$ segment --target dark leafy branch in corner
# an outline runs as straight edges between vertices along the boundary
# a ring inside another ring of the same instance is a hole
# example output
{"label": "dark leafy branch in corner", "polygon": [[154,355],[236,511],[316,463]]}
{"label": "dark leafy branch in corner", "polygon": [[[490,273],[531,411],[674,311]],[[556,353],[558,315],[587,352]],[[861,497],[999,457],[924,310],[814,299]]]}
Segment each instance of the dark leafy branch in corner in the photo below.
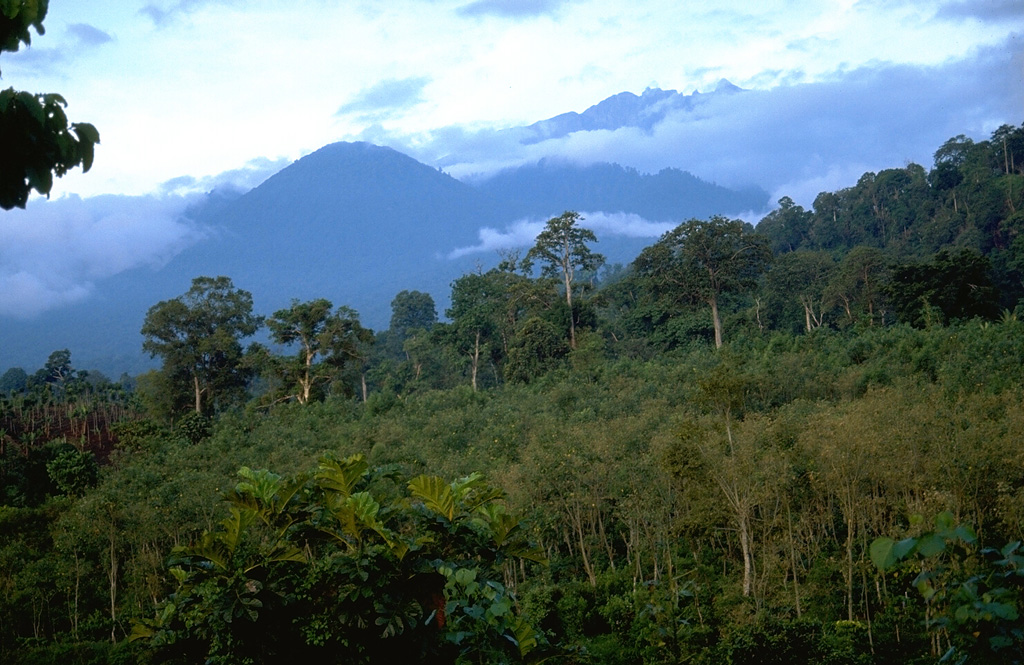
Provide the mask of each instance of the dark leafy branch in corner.
{"label": "dark leafy branch in corner", "polygon": [[[63,97],[56,93],[38,94],[8,88],[0,92],[0,145],[4,146],[4,155],[0,165],[0,208],[7,210],[16,207],[24,208],[32,190],[48,196],[55,176],[60,178],[70,170],[79,166],[87,173],[93,164],[95,145],[100,142],[99,131],[89,123],[69,123],[64,110],[68,104]],[[31,42],[30,27],[40,35],[44,34],[43,24],[48,8],[48,0],[0,0],[0,51],[14,52]]]}

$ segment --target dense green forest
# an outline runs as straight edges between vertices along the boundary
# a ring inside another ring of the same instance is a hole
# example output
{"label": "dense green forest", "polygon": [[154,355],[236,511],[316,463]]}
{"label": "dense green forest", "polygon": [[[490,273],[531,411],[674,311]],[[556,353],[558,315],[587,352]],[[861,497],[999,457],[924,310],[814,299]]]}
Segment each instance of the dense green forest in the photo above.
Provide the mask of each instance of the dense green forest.
{"label": "dense green forest", "polygon": [[[368,331],[352,309],[315,299],[260,317],[249,294],[226,277],[198,277],[183,296],[154,304],[144,323],[145,350],[161,360],[161,370],[117,380],[74,368],[70,350],[59,350],[35,373],[13,367],[0,377],[0,657],[3,663],[539,662],[590,663],[842,663],[1023,662],[1024,638],[1020,624],[1024,501],[1024,127],[1003,126],[984,142],[957,136],[938,148],[931,171],[916,164],[863,175],[853,187],[820,194],[809,211],[786,198],[756,226],[719,217],[686,221],[649,246],[629,266],[604,266],[597,239],[572,211],[550,220],[533,248],[456,280],[443,318],[429,293],[397,293],[389,330]],[[266,343],[246,343],[261,329]]]}

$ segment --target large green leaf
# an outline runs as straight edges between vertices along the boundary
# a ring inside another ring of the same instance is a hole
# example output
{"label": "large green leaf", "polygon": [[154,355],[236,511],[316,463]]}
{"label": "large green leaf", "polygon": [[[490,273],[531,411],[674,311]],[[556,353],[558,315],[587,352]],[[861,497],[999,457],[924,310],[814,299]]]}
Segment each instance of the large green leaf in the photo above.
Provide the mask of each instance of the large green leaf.
{"label": "large green leaf", "polygon": [[410,481],[408,485],[410,491],[414,497],[420,499],[426,507],[450,521],[454,520],[455,504],[455,499],[451,486],[439,477],[435,476],[420,475]]}
{"label": "large green leaf", "polygon": [[917,541],[917,550],[923,557],[930,557],[942,553],[946,548],[946,539],[936,533],[929,533],[921,536]]}
{"label": "large green leaf", "polygon": [[870,546],[870,557],[873,563],[882,571],[890,568],[913,551],[916,544],[916,539],[910,538],[899,541],[886,537],[881,537],[874,540]]}
{"label": "large green leaf", "polygon": [[358,482],[364,478],[369,467],[363,455],[353,455],[341,461],[329,456],[321,458],[316,476],[317,482],[323,489],[339,493],[346,497],[351,495]]}

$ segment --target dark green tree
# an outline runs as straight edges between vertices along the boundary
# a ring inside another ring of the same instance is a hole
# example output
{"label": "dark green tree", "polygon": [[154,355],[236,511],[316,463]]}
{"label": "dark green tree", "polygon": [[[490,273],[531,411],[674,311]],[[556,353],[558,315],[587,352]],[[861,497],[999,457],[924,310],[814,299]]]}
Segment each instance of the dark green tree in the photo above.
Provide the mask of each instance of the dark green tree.
{"label": "dark green tree", "polygon": [[[189,291],[179,297],[158,303],[148,311],[141,331],[144,337],[143,349],[153,357],[161,356],[164,362],[162,373],[178,385],[177,389],[192,392],[194,412],[201,414],[215,409],[218,399],[244,388],[253,371],[242,363],[243,353],[242,340],[254,334],[262,324],[260,318],[252,313],[253,301],[249,292],[235,288],[229,277],[195,277]],[[181,379],[187,380],[187,388],[181,385]]]}
{"label": "dark green tree", "polygon": [[71,362],[71,352],[67,349],[62,349],[52,352],[49,356],[43,368],[37,372],[38,378],[47,383],[62,385],[75,377],[76,372],[73,368]]}
{"label": "dark green tree", "polygon": [[445,313],[452,323],[452,341],[458,353],[469,358],[471,382],[474,391],[478,390],[478,375],[482,359],[489,355],[493,358],[493,352],[500,349],[500,331],[507,293],[501,271],[493,270],[486,273],[469,273],[455,280],[452,285],[451,306]]}
{"label": "dark green tree", "polygon": [[864,245],[859,245],[850,250],[842,259],[832,275],[827,291],[829,298],[841,306],[845,314],[846,323],[850,324],[862,318],[872,325],[879,314],[884,285],[888,279],[889,269],[886,254],[878,248]]}
{"label": "dark green tree", "polygon": [[771,295],[777,300],[785,301],[796,300],[803,309],[804,329],[808,332],[823,325],[825,321],[825,315],[831,308],[834,301],[828,290],[828,285],[837,265],[829,253],[822,251],[800,250],[777,256],[771,268],[766,275],[766,285]]}
{"label": "dark green tree", "polygon": [[768,238],[754,233],[751,226],[741,221],[715,216],[708,220],[691,219],[663,235],[659,241],[642,252],[633,265],[638,274],[647,280],[651,288],[664,293],[671,293],[680,299],[704,302],[710,307],[714,327],[716,348],[723,345],[723,335],[719,304],[723,295],[744,292],[754,287],[758,278],[769,266],[772,256]]}
{"label": "dark green tree", "polygon": [[791,252],[801,248],[808,240],[810,224],[813,214],[795,203],[787,195],[778,200],[779,208],[771,212],[757,224],[756,231],[766,236],[770,239],[772,249],[774,253]]}
{"label": "dark green tree", "polygon": [[[80,165],[86,172],[92,167],[95,146],[99,141],[99,134],[93,125],[86,123],[69,123],[64,110],[68,103],[59,94],[36,94],[10,88],[0,91],[0,144],[3,148],[3,157],[0,161],[0,208],[24,207],[31,189],[48,196],[55,176],[59,177]],[[0,52],[14,52],[31,42],[30,28],[40,35],[44,33],[43,23],[48,9],[48,0],[0,0]]]}
{"label": "dark green tree", "polygon": [[275,343],[298,346],[297,354],[293,357],[281,359],[276,365],[276,370],[285,381],[288,397],[294,397],[301,405],[310,402],[316,395],[317,388],[335,381],[350,363],[361,359],[360,345],[368,340],[370,332],[361,326],[357,313],[349,307],[340,307],[334,312],[332,303],[324,298],[307,302],[293,301],[291,307],[275,312],[266,322]]}
{"label": "dark green tree", "polygon": [[46,467],[49,478],[60,491],[69,496],[78,496],[82,494],[89,488],[95,485],[98,479],[98,467],[94,454],[88,451],[82,452],[69,445],[47,463]]}
{"label": "dark green tree", "polygon": [[604,262],[604,256],[590,250],[587,243],[598,242],[593,232],[578,225],[584,219],[578,212],[566,211],[560,216],[549,219],[543,231],[537,236],[535,246],[530,249],[525,258],[524,266],[529,271],[536,260],[542,262],[541,273],[544,277],[560,278],[570,316],[570,347],[576,349],[576,324],[578,316],[573,304],[573,290],[578,287],[577,272],[596,272]]}
{"label": "dark green tree", "polygon": [[438,320],[435,302],[428,293],[404,290],[396,295],[391,304],[392,314],[390,321],[390,331],[403,343],[413,330],[429,330]]}
{"label": "dark green tree", "polygon": [[974,250],[965,249],[955,253],[943,249],[930,262],[897,266],[893,269],[891,281],[887,285],[886,291],[898,317],[902,320],[916,326],[922,326],[929,322],[932,313],[938,313],[942,319],[938,323],[973,317],[994,318],[998,311],[998,292],[991,283],[989,260]]}
{"label": "dark green tree", "polygon": [[14,367],[7,370],[0,378],[0,393],[4,394],[21,392],[27,387],[29,378],[24,369],[20,367]]}
{"label": "dark green tree", "polygon": [[527,383],[557,366],[569,351],[565,343],[564,330],[544,319],[535,316],[529,318],[520,326],[510,347],[504,369],[505,379],[514,382]]}

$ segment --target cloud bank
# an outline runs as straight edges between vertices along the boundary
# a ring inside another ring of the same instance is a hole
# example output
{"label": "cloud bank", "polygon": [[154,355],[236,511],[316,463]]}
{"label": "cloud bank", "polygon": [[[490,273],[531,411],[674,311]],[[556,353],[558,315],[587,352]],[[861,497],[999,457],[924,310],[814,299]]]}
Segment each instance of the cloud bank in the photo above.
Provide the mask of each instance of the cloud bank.
{"label": "cloud bank", "polygon": [[357,93],[353,99],[340,107],[337,112],[336,116],[354,115],[363,123],[388,117],[395,113],[408,109],[424,101],[423,89],[431,80],[427,77],[412,77],[403,79],[390,79],[382,81]]}
{"label": "cloud bank", "polygon": [[[537,237],[544,228],[547,220],[522,219],[509,224],[504,230],[487,227],[481,228],[479,232],[479,242],[475,245],[454,249],[446,258],[455,259],[474,254],[491,254],[517,248],[533,246]],[[630,238],[657,238],[675,227],[676,223],[652,222],[632,213],[583,212],[581,226],[595,232],[599,237],[614,236],[622,236]]]}
{"label": "cloud bank", "polygon": [[101,196],[87,199],[69,197],[53,201],[38,199],[30,201],[26,209],[4,213],[0,230],[0,316],[27,319],[47,310],[88,298],[97,281],[131,268],[161,265],[187,246],[203,237],[202,231],[181,219],[181,214],[194,199],[190,197],[154,197]]}
{"label": "cloud bank", "polygon": [[571,0],[477,0],[459,8],[456,13],[466,16],[478,16],[491,15],[509,18],[528,18],[553,13]]}
{"label": "cloud bank", "polygon": [[950,2],[941,6],[935,15],[940,18],[957,19],[976,19],[988,23],[999,23],[1012,21],[1019,23],[1022,15],[1022,9],[1019,0],[971,0]]}
{"label": "cloud bank", "polygon": [[206,193],[215,191],[244,193],[256,187],[273,175],[292,163],[290,159],[282,158],[273,159],[261,157],[249,161],[241,167],[210,176],[197,178],[189,175],[180,176],[161,183],[159,190],[162,195],[183,195]]}
{"label": "cloud bank", "polygon": [[363,138],[392,147],[445,170],[456,178],[470,180],[545,158],[559,158],[582,164],[613,162],[652,174],[668,166],[688,171],[705,180],[732,187],[756,185],[771,191],[774,200],[786,194],[802,205],[810,205],[817,193],[853,185],[863,172],[903,166],[912,161],[930,168],[934,151],[947,139],[961,133],[984,139],[1000,124],[1019,122],[1024,102],[1024,85],[1018,37],[1012,37],[1003,47],[980,51],[973,58],[933,67],[883,64],[836,72],[829,81],[789,85],[728,95],[706,95],[691,108],[671,112],[651,128],[628,127],[612,130],[578,131],[567,136],[540,141],[526,128],[474,130],[460,127],[448,127],[415,136],[391,134],[374,125]]}
{"label": "cloud bank", "polygon": [[28,72],[36,74],[45,73],[62,73],[68,64],[89,52],[115,41],[114,37],[99,28],[86,23],[75,23],[68,25],[63,37],[56,46],[42,47],[35,45],[23,49],[17,52],[15,62]]}

